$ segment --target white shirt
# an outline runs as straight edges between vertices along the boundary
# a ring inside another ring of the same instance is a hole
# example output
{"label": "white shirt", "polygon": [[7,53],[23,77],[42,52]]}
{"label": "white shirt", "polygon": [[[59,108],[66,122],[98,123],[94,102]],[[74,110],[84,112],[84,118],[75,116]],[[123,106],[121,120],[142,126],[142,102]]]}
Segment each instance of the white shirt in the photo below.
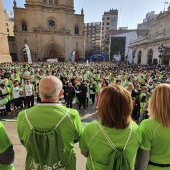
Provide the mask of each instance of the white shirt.
{"label": "white shirt", "polygon": [[13,87],[13,95],[14,99],[21,97],[20,96],[19,91],[19,87],[17,86],[18,87]]}
{"label": "white shirt", "polygon": [[26,96],[32,96],[33,94],[33,88],[31,84],[27,85],[26,83],[25,88]]}
{"label": "white shirt", "polygon": [[6,109],[6,106],[2,104],[2,100],[0,100],[0,110],[2,110]]}

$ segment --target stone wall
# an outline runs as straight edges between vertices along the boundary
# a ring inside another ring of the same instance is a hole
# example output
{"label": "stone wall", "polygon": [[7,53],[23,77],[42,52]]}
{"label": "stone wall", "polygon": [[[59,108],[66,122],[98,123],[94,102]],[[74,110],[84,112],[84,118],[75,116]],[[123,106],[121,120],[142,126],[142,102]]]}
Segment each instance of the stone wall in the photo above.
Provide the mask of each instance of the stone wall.
{"label": "stone wall", "polygon": [[[19,61],[24,61],[24,54],[23,49],[25,41],[30,48],[32,55],[35,50],[39,54],[36,56],[31,55],[34,62],[38,59],[48,58],[49,51],[53,49],[57,51],[59,57],[63,58],[67,61],[71,59],[71,53],[76,50],[79,54],[79,57],[85,57],[84,42],[84,15],[74,14],[74,10],[67,10],[60,8],[55,8],[55,6],[50,6],[43,4],[43,6],[39,5],[30,6],[29,7],[27,3],[26,8],[19,8],[15,7],[14,10],[15,34],[15,38],[17,46],[17,53]],[[49,19],[53,19],[56,25],[53,29],[49,28],[48,23]],[[23,20],[27,23],[27,31],[22,31],[21,24]],[[79,35],[75,35],[74,29],[77,24],[79,28]],[[70,1],[70,6],[73,6],[73,1]],[[33,1],[29,0],[29,4]],[[65,2],[64,0],[59,2]]]}
{"label": "stone wall", "polygon": [[0,44],[0,63],[5,62],[10,62],[12,61],[10,56],[9,53],[9,49],[7,37],[7,31],[5,25],[4,11],[3,9],[2,0],[0,0],[0,41],[1,39]]}

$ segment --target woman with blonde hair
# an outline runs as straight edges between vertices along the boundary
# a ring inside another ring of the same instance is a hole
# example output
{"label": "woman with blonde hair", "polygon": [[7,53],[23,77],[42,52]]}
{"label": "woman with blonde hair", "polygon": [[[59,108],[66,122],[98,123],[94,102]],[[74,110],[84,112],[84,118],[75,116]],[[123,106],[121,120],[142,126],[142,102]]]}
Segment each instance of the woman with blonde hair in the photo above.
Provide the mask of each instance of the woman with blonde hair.
{"label": "woman with blonde hair", "polygon": [[140,125],[140,129],[142,134],[142,145],[141,145],[139,150],[138,151],[136,163],[136,169],[143,170],[147,169],[148,170],[169,170],[170,168],[170,115],[170,85],[166,84],[159,84],[154,90],[151,98],[149,102],[149,111],[150,119],[145,120],[144,119]]}
{"label": "woman with blonde hair", "polygon": [[[110,162],[110,155],[117,150],[123,150],[127,158],[130,169],[134,170],[134,164],[137,150],[139,147],[141,140],[141,134],[138,127],[136,123],[132,121],[130,116],[132,111],[133,107],[131,96],[127,90],[120,86],[116,85],[112,86],[105,87],[101,93],[98,110],[100,122],[95,121],[88,124],[85,128],[82,134],[79,145],[80,145],[81,153],[87,158],[86,169],[89,170],[104,170],[108,169],[108,166]],[[122,169],[123,170],[123,166]]]}

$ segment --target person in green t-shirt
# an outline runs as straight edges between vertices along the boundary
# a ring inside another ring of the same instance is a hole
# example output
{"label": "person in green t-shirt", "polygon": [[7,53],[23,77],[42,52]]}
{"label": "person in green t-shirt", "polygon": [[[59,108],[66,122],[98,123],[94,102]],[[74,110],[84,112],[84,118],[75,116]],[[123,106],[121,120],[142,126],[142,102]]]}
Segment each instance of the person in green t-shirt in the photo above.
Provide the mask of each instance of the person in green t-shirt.
{"label": "person in green t-shirt", "polygon": [[154,90],[151,98],[149,104],[149,112],[150,118],[146,120],[143,120],[140,125],[140,130],[142,134],[142,143],[139,150],[138,151],[136,163],[136,170],[141,170],[145,169],[150,170],[169,170],[170,168],[170,134],[170,109],[169,105],[170,97],[170,85],[168,84],[159,84]]}
{"label": "person in green t-shirt", "polygon": [[[25,169],[30,170],[30,167],[34,168],[36,164],[39,167],[53,170],[60,164],[62,169],[66,168],[68,170],[76,170],[76,157],[74,147],[74,143],[78,141],[82,132],[82,127],[80,118],[79,114],[76,110],[67,108],[58,102],[59,98],[62,96],[63,92],[62,87],[62,83],[57,77],[53,76],[48,76],[40,80],[39,91],[41,99],[41,103],[40,103],[29,109],[25,111],[21,111],[18,116],[17,127],[18,135],[20,140],[26,149],[27,150],[26,165]],[[51,162],[55,159],[56,154],[62,155],[61,159],[64,159],[65,163],[61,165],[59,162],[54,162],[51,166]],[[32,133],[36,133],[41,134],[42,132],[42,138],[41,135],[36,143],[35,137],[32,137]],[[45,142],[43,146],[35,147],[41,142],[46,140],[49,142]],[[49,138],[43,138],[46,134]],[[54,138],[57,131],[57,138]],[[49,137],[48,132],[51,136]],[[52,139],[55,141],[51,142]],[[54,129],[51,131],[49,130]]]}
{"label": "person in green t-shirt", "polygon": [[14,170],[14,168],[12,164],[14,160],[14,153],[13,146],[8,136],[7,137],[7,133],[6,133],[4,125],[3,126],[2,122],[0,122],[0,170]]}
{"label": "person in green t-shirt", "polygon": [[[130,116],[133,108],[133,104],[130,93],[122,87],[117,85],[105,87],[101,93],[98,110],[100,119],[99,123],[95,122],[90,123],[85,127],[80,140],[79,145],[83,156],[87,157],[86,170],[108,170],[108,165],[111,161],[109,160],[110,156],[114,151],[110,144],[110,140],[118,151],[125,149],[125,154],[127,158],[129,166],[132,170],[134,170],[134,165],[137,149],[139,148],[142,138],[137,124],[131,120]],[[103,128],[109,139],[107,139],[101,130],[100,126]],[[123,170],[123,166],[122,169]]]}

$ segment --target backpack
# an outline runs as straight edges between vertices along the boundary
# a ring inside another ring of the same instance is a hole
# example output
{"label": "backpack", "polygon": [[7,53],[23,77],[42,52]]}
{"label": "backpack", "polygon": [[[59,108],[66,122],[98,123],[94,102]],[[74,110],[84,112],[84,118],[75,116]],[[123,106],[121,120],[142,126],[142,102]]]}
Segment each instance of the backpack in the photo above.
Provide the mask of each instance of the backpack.
{"label": "backpack", "polygon": [[[131,170],[131,168],[127,158],[125,154],[125,150],[131,136],[132,132],[132,124],[130,124],[130,133],[127,140],[125,145],[123,149],[124,150],[118,150],[114,145],[111,140],[102,127],[98,122],[98,125],[100,129],[104,135],[106,139],[109,143],[113,150],[110,155],[108,161],[108,163],[107,170]],[[94,164],[92,159],[91,154],[90,156],[92,163],[93,170],[95,170]]]}
{"label": "backpack", "polygon": [[63,144],[59,138],[57,130],[57,128],[67,115],[70,110],[69,108],[68,110],[63,117],[53,129],[47,130],[41,130],[33,128],[33,127],[28,119],[25,109],[25,117],[31,129],[31,131],[27,144],[27,152],[29,156],[27,154],[26,165],[26,170],[66,170],[71,154],[69,153],[65,153],[64,147]]}

